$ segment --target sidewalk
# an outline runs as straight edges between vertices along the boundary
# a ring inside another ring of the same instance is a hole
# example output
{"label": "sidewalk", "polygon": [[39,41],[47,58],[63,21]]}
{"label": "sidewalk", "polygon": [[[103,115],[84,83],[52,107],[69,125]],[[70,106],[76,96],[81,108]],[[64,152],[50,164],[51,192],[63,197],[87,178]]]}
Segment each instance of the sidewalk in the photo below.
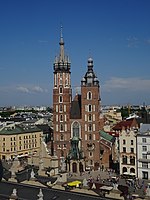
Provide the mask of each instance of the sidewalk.
{"label": "sidewalk", "polygon": [[[119,200],[124,200],[124,198],[119,196],[121,192],[117,190],[115,190],[113,189],[110,193],[105,195],[105,197],[111,198]],[[76,188],[70,191],[74,192],[87,194],[96,195],[94,196],[99,196],[99,194],[98,194],[92,190],[84,189],[86,188],[78,189],[80,188]],[[21,182],[22,183],[30,185],[34,185],[40,187],[48,187],[43,184],[39,182],[34,180],[32,180],[26,181],[28,180]],[[79,178],[77,174],[75,177],[73,175],[72,178],[80,179],[80,180],[87,177],[87,179],[90,175],[94,175],[93,174],[92,172],[89,176],[89,174],[85,174],[82,176],[79,175]],[[55,185],[52,188],[60,190],[65,190],[65,188],[59,183]],[[15,182],[17,182],[16,179],[12,178],[11,177],[10,181]],[[105,173],[101,176],[106,178],[107,177],[107,173]],[[99,172],[96,172],[94,177],[96,178],[96,177],[98,173]],[[150,199],[149,197],[146,197],[145,200],[146,200]],[[136,198],[136,200],[141,200],[141,198]]]}

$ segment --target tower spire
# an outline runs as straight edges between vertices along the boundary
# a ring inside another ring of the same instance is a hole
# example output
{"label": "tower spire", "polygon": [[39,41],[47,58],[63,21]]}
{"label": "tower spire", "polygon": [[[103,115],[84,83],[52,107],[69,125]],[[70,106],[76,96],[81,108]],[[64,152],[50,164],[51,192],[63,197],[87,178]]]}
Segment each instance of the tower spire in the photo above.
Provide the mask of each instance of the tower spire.
{"label": "tower spire", "polygon": [[60,62],[64,61],[64,43],[63,38],[62,29],[63,27],[61,25],[61,30],[60,43],[59,42],[60,46]]}

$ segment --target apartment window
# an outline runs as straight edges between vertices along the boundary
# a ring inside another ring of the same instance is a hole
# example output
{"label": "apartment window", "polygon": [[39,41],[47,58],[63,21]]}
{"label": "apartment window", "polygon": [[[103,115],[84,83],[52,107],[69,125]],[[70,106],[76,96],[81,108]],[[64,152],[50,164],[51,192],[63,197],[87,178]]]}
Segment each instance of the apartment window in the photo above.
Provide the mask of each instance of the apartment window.
{"label": "apartment window", "polygon": [[147,154],[142,154],[142,158],[145,159],[147,159]]}
{"label": "apartment window", "polygon": [[3,152],[5,152],[5,148],[3,148]]}
{"label": "apartment window", "polygon": [[58,121],[58,115],[56,115],[56,121]]}
{"label": "apartment window", "polygon": [[130,163],[131,165],[135,165],[135,157],[131,156],[130,157]]}
{"label": "apartment window", "polygon": [[142,171],[142,179],[148,179],[148,172]]}
{"label": "apartment window", "polygon": [[68,146],[65,144],[64,143],[63,148],[66,148]]}
{"label": "apartment window", "polygon": [[133,140],[131,140],[131,145],[133,145]]}
{"label": "apartment window", "polygon": [[122,159],[122,164],[127,164],[127,156],[123,156]]}
{"label": "apartment window", "polygon": [[146,143],[146,138],[142,138],[142,143]]}
{"label": "apartment window", "polygon": [[130,148],[132,154],[133,152],[134,154],[134,148]]}
{"label": "apartment window", "polygon": [[124,141],[123,139],[123,145],[127,144],[126,143],[125,139]]}
{"label": "apartment window", "polygon": [[5,141],[5,138],[3,138],[3,141]]}
{"label": "apartment window", "polygon": [[126,153],[126,147],[123,147],[123,152]]}
{"label": "apartment window", "polygon": [[147,151],[147,146],[142,146],[142,151]]}
{"label": "apartment window", "polygon": [[142,168],[143,168],[147,169],[148,167],[148,163],[144,162],[142,162]]}

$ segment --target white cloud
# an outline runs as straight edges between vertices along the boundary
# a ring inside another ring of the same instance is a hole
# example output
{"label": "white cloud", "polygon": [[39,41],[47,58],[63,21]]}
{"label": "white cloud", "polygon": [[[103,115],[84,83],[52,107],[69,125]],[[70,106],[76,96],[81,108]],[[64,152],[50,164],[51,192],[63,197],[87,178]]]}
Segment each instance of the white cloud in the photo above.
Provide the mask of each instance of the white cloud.
{"label": "white cloud", "polygon": [[36,86],[21,86],[17,87],[17,90],[24,93],[47,93],[47,89],[41,88],[43,87],[38,86],[34,85]]}
{"label": "white cloud", "polygon": [[25,93],[30,93],[29,89],[26,87],[20,86],[16,89],[19,91]]}
{"label": "white cloud", "polygon": [[138,91],[140,92],[145,91],[149,92],[150,85],[150,81],[149,79],[135,78],[136,77],[130,78],[123,78],[117,77],[113,77],[108,80],[106,81],[105,82],[102,86],[104,91],[111,92],[109,91],[116,90],[121,90],[125,89],[123,90],[134,91]]}

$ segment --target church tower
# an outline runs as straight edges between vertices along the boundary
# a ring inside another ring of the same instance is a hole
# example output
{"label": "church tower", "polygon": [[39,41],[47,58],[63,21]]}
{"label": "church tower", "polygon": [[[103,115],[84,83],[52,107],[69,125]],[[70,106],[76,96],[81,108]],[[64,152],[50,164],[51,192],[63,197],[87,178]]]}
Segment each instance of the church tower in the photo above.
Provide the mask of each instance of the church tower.
{"label": "church tower", "polygon": [[54,130],[53,134],[54,138],[54,144],[53,142],[54,148],[54,155],[58,156],[59,160],[60,159],[63,163],[67,155],[70,148],[70,110],[72,97],[71,80],[71,75],[70,68],[71,64],[69,60],[69,57],[65,55],[64,48],[64,42],[62,34],[62,26],[61,28],[61,35],[59,44],[60,46],[60,54],[56,57],[53,65],[54,67],[54,76],[53,97],[53,126]]}
{"label": "church tower", "polygon": [[86,73],[84,77],[81,82],[81,98],[82,112],[81,110],[82,116],[82,147],[84,154],[86,163],[85,163],[87,167],[90,167],[96,169],[100,166],[100,145],[99,147],[100,135],[99,131],[100,129],[100,119],[99,121],[100,115],[100,87],[99,82],[93,70],[93,59],[89,57],[88,62],[88,68]]}

